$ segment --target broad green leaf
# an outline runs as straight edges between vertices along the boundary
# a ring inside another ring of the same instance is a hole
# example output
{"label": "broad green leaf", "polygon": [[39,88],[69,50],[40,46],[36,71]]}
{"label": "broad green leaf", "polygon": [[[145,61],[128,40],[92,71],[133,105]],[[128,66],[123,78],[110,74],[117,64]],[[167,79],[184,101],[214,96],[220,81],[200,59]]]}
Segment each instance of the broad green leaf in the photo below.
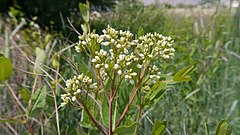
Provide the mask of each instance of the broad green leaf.
{"label": "broad green leaf", "polygon": [[224,119],[220,121],[217,126],[216,131],[216,135],[231,135],[232,131],[232,130],[230,126],[226,120]]}
{"label": "broad green leaf", "polygon": [[43,68],[43,65],[46,58],[46,54],[45,54],[44,50],[41,49],[37,47],[36,50],[36,58],[34,68],[34,73],[41,74],[42,72],[41,68]]}
{"label": "broad green leaf", "polygon": [[36,112],[40,111],[37,109],[41,109],[40,110],[46,107],[46,103],[47,91],[47,87],[45,86],[44,85],[42,89],[38,89],[34,94],[32,98],[32,99],[34,102],[30,111],[30,116],[32,116],[37,113]]}
{"label": "broad green leaf", "polygon": [[2,81],[6,81],[4,80],[9,79],[12,73],[12,64],[10,60],[10,59],[7,58],[3,56],[0,56],[0,80]]}
{"label": "broad green leaf", "polygon": [[193,79],[188,76],[188,75],[197,69],[194,68],[194,66],[189,66],[187,67],[186,67],[182,69],[175,74],[173,78],[174,81],[183,82],[190,81]]}
{"label": "broad green leaf", "polygon": [[119,127],[114,130],[114,134],[121,135],[130,135],[134,133],[136,125],[138,124],[136,122],[128,126],[123,126]]}
{"label": "broad green leaf", "polygon": [[154,124],[153,130],[152,131],[152,135],[162,135],[164,133],[166,126],[166,121],[162,122],[161,122],[157,120]]}
{"label": "broad green leaf", "polygon": [[89,3],[85,4],[81,3],[79,3],[79,8],[84,21],[87,23],[89,22],[90,14],[89,9],[90,11],[90,8]]}
{"label": "broad green leaf", "polygon": [[28,102],[30,98],[31,95],[28,89],[27,88],[23,88],[20,90],[20,94],[22,98],[25,102]]}

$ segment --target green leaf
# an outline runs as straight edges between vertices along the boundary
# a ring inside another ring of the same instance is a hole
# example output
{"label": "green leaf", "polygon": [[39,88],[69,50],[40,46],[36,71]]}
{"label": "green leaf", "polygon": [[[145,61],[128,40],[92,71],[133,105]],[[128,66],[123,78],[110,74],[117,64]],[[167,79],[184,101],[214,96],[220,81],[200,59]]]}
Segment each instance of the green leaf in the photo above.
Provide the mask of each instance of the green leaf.
{"label": "green leaf", "polygon": [[188,76],[188,75],[197,69],[194,68],[194,66],[189,66],[187,67],[186,67],[182,69],[175,74],[173,78],[174,81],[183,82],[190,81],[193,79]]}
{"label": "green leaf", "polygon": [[157,121],[154,123],[153,131],[152,129],[152,135],[162,135],[164,133],[166,126],[166,121],[163,122]]}
{"label": "green leaf", "polygon": [[230,126],[226,120],[224,119],[222,119],[218,124],[216,130],[216,135],[231,135],[232,131],[231,127]]}
{"label": "green leaf", "polygon": [[85,24],[81,24],[81,27],[84,33],[88,33],[87,25]]}
{"label": "green leaf", "polygon": [[54,68],[55,68],[56,70],[59,65],[59,59],[60,59],[58,55],[56,55],[55,53],[54,58],[52,61],[52,63],[51,63]]}
{"label": "green leaf", "polygon": [[147,94],[145,97],[145,104],[148,106],[150,106],[156,103],[160,100],[164,93],[166,89],[167,85],[165,82],[159,82],[155,83],[152,87],[152,88]]}
{"label": "green leaf", "polygon": [[9,79],[12,73],[12,64],[9,58],[7,58],[3,56],[1,56],[0,59],[0,79],[1,81],[5,81],[5,80]]}
{"label": "green leaf", "polygon": [[45,54],[44,50],[41,49],[37,47],[36,50],[36,58],[34,68],[33,72],[34,70],[34,73],[41,74],[42,72],[41,68],[43,68],[44,62],[46,58],[46,54]]}
{"label": "green leaf", "polygon": [[119,127],[114,130],[114,134],[121,135],[129,135],[134,133],[136,125],[138,124],[136,122],[128,126],[123,126]]}
{"label": "green leaf", "polygon": [[20,94],[22,98],[25,102],[28,102],[30,98],[31,95],[28,89],[27,88],[23,88],[20,90]]}
{"label": "green leaf", "polygon": [[90,14],[89,10],[90,8],[89,2],[86,3],[88,4],[79,3],[79,8],[84,21],[87,23],[89,22]]}
{"label": "green leaf", "polygon": [[153,100],[157,98],[160,98],[163,94],[164,93],[167,86],[166,83],[160,82],[155,86],[156,87],[152,86],[154,87],[152,91],[152,93],[149,98],[151,99],[149,100]]}
{"label": "green leaf", "polygon": [[34,94],[32,98],[33,101],[35,101],[30,111],[30,115],[29,113],[30,116],[34,116],[35,114],[39,112],[39,110],[42,111],[40,110],[46,107],[46,104],[47,90],[46,86],[42,86],[44,87],[42,89],[38,89]]}
{"label": "green leaf", "polygon": [[108,103],[106,98],[104,96],[102,104],[101,113],[102,120],[105,126],[106,125],[108,128],[109,124],[109,107],[107,103]]}

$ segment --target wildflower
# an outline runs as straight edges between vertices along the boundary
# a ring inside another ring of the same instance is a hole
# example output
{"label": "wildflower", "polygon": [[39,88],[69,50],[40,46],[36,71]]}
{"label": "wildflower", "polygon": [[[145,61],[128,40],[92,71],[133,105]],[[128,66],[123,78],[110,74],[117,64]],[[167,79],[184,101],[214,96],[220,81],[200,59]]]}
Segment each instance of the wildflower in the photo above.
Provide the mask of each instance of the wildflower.
{"label": "wildflower", "polygon": [[[81,93],[87,91],[91,93],[92,92],[98,89],[98,84],[95,82],[101,82],[97,79],[102,79],[104,80],[108,77],[112,78],[111,74],[116,72],[116,76],[122,78],[123,77],[132,85],[139,82],[139,78],[143,71],[147,73],[144,74],[150,75],[148,79],[153,83],[156,83],[160,78],[161,72],[158,72],[159,68],[155,65],[151,65],[154,61],[159,59],[164,60],[173,58],[175,50],[173,47],[173,39],[170,37],[166,37],[158,33],[148,33],[145,35],[138,37],[138,39],[133,39],[134,37],[130,31],[116,30],[107,25],[107,28],[103,30],[103,34],[101,35],[90,33],[79,36],[79,41],[75,48],[76,52],[80,52],[85,49],[87,50],[85,52],[89,54],[91,63],[100,77],[98,75],[94,79],[82,74],[74,77],[66,81],[66,94],[61,95],[62,102],[60,106],[64,106],[70,102],[74,102],[77,98],[81,98]],[[142,67],[149,67],[149,70],[143,70]],[[146,90],[150,89],[149,85]]]}

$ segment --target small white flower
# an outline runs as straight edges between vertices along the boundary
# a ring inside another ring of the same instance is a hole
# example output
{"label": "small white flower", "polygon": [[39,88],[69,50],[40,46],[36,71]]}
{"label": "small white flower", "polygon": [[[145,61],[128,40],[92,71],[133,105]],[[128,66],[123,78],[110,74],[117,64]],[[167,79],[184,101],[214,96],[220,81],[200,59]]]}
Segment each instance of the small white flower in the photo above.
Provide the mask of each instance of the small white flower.
{"label": "small white flower", "polygon": [[97,70],[100,66],[100,64],[98,64],[94,66],[96,67],[94,68],[97,68]]}
{"label": "small white flower", "polygon": [[144,54],[143,55],[142,53],[138,55],[142,58],[144,58]]}
{"label": "small white flower", "polygon": [[161,56],[165,59],[169,59],[170,58],[169,55],[162,54],[164,55]]}
{"label": "small white flower", "polygon": [[170,48],[171,53],[172,52],[175,52],[175,49],[174,48]]}
{"label": "small white flower", "polygon": [[109,42],[102,42],[102,45],[107,46],[109,45]]}
{"label": "small white flower", "polygon": [[120,71],[119,69],[117,73],[119,74],[117,75],[119,75],[123,74],[122,73],[121,69]]}
{"label": "small white flower", "polygon": [[77,89],[77,91],[75,92],[80,93],[81,91],[81,89]]}
{"label": "small white flower", "polygon": [[132,76],[128,75],[125,75],[125,79],[132,79]]}
{"label": "small white flower", "polygon": [[95,56],[96,61],[101,61],[99,57],[100,56]]}
{"label": "small white flower", "polygon": [[119,59],[120,61],[124,60],[125,56],[126,55],[119,55]]}
{"label": "small white flower", "polygon": [[137,74],[138,73],[134,72],[129,75],[133,76],[136,76]]}
{"label": "small white flower", "polygon": [[170,43],[168,43],[167,46],[170,47],[173,45]]}
{"label": "small white flower", "polygon": [[137,68],[141,69],[142,67],[142,65],[141,64],[137,64]]}
{"label": "small white flower", "polygon": [[128,54],[128,51],[125,47],[124,49],[124,53],[127,54]]}
{"label": "small white flower", "polygon": [[114,43],[116,41],[113,39],[111,39],[111,43]]}
{"label": "small white flower", "polygon": [[127,66],[131,64],[131,62],[127,62],[126,64]]}
{"label": "small white flower", "polygon": [[149,54],[148,56],[149,58],[153,58],[153,55]]}
{"label": "small white flower", "polygon": [[108,64],[106,64],[103,66],[107,69],[108,68]]}
{"label": "small white flower", "polygon": [[119,69],[117,68],[121,67],[117,64],[115,64],[113,68],[115,69]]}
{"label": "small white flower", "polygon": [[94,57],[92,60],[93,64],[94,63],[97,61]]}
{"label": "small white flower", "polygon": [[167,41],[163,41],[162,44],[163,48],[167,43]]}
{"label": "small white flower", "polygon": [[86,45],[86,42],[84,41],[80,42],[83,44],[81,45]]}
{"label": "small white flower", "polygon": [[72,85],[67,81],[66,86],[69,87]]}
{"label": "small white flower", "polygon": [[138,58],[134,58],[134,61],[138,61],[139,59]]}
{"label": "small white flower", "polygon": [[121,48],[121,45],[119,44],[118,43],[116,47],[118,48]]}
{"label": "small white flower", "polygon": [[88,79],[87,82],[88,84],[92,83],[92,79]]}
{"label": "small white flower", "polygon": [[76,97],[74,95],[72,98],[73,103],[76,99]]}
{"label": "small white flower", "polygon": [[105,56],[107,53],[107,52],[102,49],[100,50],[100,54]]}
{"label": "small white flower", "polygon": [[155,65],[154,64],[152,69],[155,71],[159,70],[157,69],[159,68]]}
{"label": "small white flower", "polygon": [[67,103],[63,102],[60,104],[60,107],[64,107]]}

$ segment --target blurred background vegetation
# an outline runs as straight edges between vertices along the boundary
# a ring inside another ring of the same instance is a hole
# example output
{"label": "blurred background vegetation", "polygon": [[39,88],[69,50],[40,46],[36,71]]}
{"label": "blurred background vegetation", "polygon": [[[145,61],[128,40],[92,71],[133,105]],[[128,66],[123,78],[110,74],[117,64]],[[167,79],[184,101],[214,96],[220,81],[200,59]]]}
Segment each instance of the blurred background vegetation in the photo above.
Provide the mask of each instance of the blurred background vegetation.
{"label": "blurred background vegetation", "polygon": [[[240,7],[230,7],[232,1],[223,5],[216,0],[208,1],[202,1],[203,5],[186,5],[182,4],[175,6],[159,3],[146,6],[142,2],[135,0],[125,0],[121,1],[109,0],[90,0],[91,30],[100,33],[108,24],[116,29],[129,30],[135,34],[137,34],[139,27],[143,28],[145,33],[152,32],[157,32],[174,38],[175,42],[174,46],[176,49],[175,59],[167,62],[156,62],[161,68],[162,73],[174,74],[180,69],[189,65],[193,65],[198,69],[194,72],[193,81],[172,86],[168,88],[166,93],[160,102],[155,105],[148,111],[144,111],[138,130],[138,134],[143,135],[150,134],[155,120],[165,120],[167,124],[166,134],[172,135],[181,134],[201,135],[205,133],[205,124],[208,124],[212,134],[217,123],[221,118],[226,118],[232,127],[234,135],[239,134],[240,128],[240,109],[239,105],[240,93]],[[80,14],[79,7],[79,3],[85,3],[85,0],[73,0],[69,1],[59,0],[44,0],[38,1],[26,0],[22,1],[18,0],[0,0],[0,47],[1,51],[6,57],[10,58],[13,64],[13,72],[12,77],[8,81],[11,88],[26,108],[30,99],[37,106],[29,115],[29,122],[24,122],[23,115],[17,108],[7,91],[7,87],[0,83],[0,134],[27,134],[26,130],[29,125],[36,134],[57,134],[57,123],[60,124],[62,134],[81,134],[84,132],[96,133],[96,131],[84,122],[80,118],[81,111],[69,106],[64,109],[57,108],[59,117],[59,122],[55,119],[56,109],[55,104],[60,105],[60,96],[65,86],[65,79],[71,78],[75,74],[92,72],[88,70],[86,57],[75,53],[74,46],[77,41],[77,33],[72,30],[74,26],[79,33],[82,33],[81,26],[84,22]],[[41,95],[42,101],[40,105],[37,97]],[[129,112],[129,116],[133,115],[136,112]],[[69,18],[70,23],[66,20]]]}

